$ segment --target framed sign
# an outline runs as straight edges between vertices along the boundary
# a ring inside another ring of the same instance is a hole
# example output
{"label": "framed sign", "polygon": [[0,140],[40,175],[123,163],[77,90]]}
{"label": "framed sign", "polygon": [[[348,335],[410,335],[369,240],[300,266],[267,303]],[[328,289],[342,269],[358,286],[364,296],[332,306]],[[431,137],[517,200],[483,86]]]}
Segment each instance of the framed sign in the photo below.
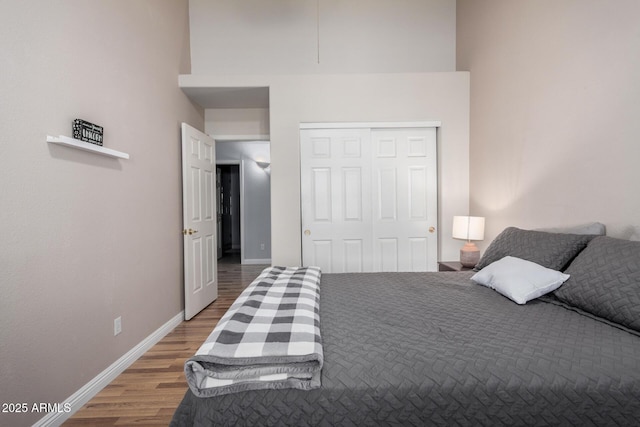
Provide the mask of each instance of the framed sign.
{"label": "framed sign", "polygon": [[73,134],[73,138],[82,141],[87,142],[101,146],[103,145],[103,127],[97,125],[80,119],[75,119],[72,126]]}

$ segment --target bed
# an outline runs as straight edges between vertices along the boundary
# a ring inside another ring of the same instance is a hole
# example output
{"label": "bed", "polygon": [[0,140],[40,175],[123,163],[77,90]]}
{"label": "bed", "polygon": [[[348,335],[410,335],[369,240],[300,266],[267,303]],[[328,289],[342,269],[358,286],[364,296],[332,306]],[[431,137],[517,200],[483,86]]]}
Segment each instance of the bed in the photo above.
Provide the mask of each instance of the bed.
{"label": "bed", "polygon": [[481,271],[509,255],[569,276],[561,287],[519,305],[491,287],[478,285],[472,278],[477,272],[322,274],[320,286],[320,321],[324,359],[320,387],[309,390],[290,389],[245,391],[207,398],[196,397],[190,389],[174,414],[171,426],[257,425],[448,425],[639,425],[640,415],[640,243],[600,236],[582,236],[507,229],[490,245],[480,263]]}

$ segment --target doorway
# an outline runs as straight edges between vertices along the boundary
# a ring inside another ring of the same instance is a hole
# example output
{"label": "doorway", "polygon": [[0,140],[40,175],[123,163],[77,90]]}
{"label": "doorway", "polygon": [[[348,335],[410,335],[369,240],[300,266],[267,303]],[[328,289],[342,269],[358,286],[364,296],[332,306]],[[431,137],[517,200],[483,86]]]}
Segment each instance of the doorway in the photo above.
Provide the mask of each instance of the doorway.
{"label": "doorway", "polygon": [[241,230],[241,177],[239,164],[216,164],[217,190],[218,216],[217,222],[218,224],[218,259],[220,263],[233,264],[241,264],[242,241]]}
{"label": "doorway", "polygon": [[[219,192],[223,192],[222,185],[228,183],[230,179],[223,179],[222,175],[228,173],[231,180],[230,188],[226,192],[228,199],[218,195],[218,212],[222,215],[223,209],[220,205],[230,199],[230,206],[224,208],[225,213],[230,211],[231,217],[225,217],[225,225],[231,223],[231,248],[229,248],[229,232],[226,233],[224,251],[221,246],[219,253],[223,255],[222,262],[231,261],[243,264],[271,264],[271,258],[270,152],[270,141],[258,140],[244,141],[219,138],[216,141],[216,171],[220,167]],[[219,215],[220,236],[222,236],[223,216]],[[222,247],[222,238],[219,243]]]}

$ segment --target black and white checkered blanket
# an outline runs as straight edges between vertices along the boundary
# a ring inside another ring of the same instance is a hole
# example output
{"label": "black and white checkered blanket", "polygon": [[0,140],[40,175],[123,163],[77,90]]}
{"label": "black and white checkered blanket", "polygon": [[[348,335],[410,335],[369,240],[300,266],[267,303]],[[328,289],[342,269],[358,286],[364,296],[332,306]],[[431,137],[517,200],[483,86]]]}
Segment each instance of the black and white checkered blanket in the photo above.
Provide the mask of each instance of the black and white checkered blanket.
{"label": "black and white checkered blanket", "polygon": [[318,267],[269,267],[264,270],[242,293],[222,318],[194,356],[185,362],[185,372],[189,386],[196,396],[208,397],[255,389],[296,388],[306,390],[320,387],[320,373],[323,362],[323,353],[319,324],[319,285],[321,273]]}

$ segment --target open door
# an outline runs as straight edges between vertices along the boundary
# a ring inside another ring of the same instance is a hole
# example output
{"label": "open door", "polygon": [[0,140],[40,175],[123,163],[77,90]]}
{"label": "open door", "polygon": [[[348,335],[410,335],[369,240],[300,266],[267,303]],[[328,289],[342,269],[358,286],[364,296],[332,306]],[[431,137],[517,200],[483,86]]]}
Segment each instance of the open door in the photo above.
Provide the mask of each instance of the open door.
{"label": "open door", "polygon": [[183,216],[184,258],[185,320],[189,320],[216,299],[218,294],[217,279],[216,196],[216,180],[215,141],[209,136],[182,122]]}

